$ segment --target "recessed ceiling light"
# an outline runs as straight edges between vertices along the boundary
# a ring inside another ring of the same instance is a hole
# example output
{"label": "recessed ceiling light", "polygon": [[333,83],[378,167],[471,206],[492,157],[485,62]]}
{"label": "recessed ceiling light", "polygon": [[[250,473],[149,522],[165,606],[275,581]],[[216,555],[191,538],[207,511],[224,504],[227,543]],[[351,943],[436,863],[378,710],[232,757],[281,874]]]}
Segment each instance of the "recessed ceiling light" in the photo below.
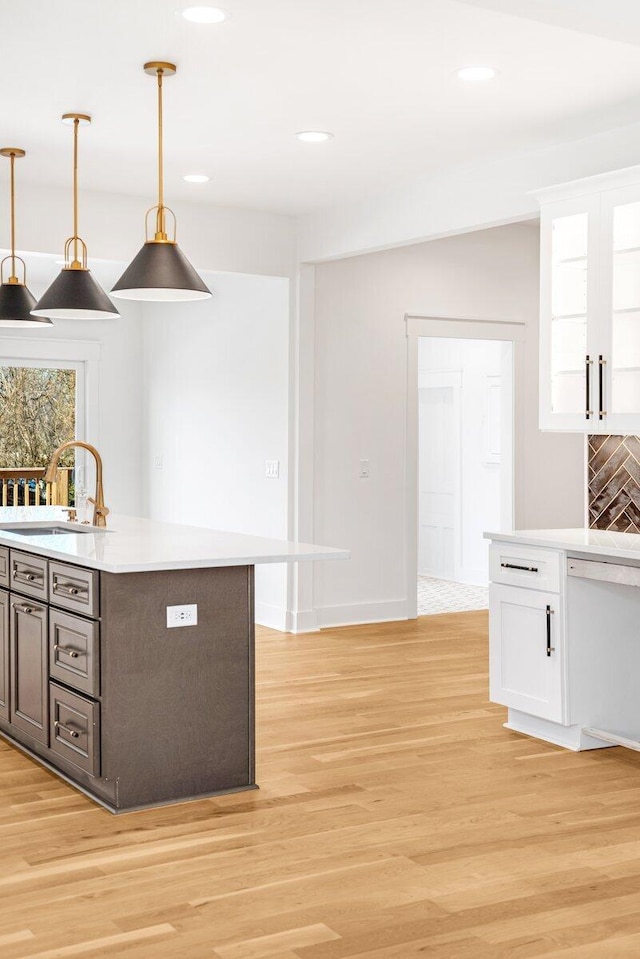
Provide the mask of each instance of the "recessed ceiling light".
{"label": "recessed ceiling light", "polygon": [[295,136],[300,140],[304,142],[315,143],[324,142],[333,138],[333,134],[325,131],[301,131],[296,133]]}
{"label": "recessed ceiling light", "polygon": [[188,21],[199,24],[215,24],[220,23],[227,19],[229,15],[227,12],[219,8],[210,6],[192,6],[185,8],[182,12],[182,16]]}
{"label": "recessed ceiling light", "polygon": [[481,82],[493,79],[497,76],[499,71],[495,67],[474,65],[476,66],[467,66],[459,68],[456,72],[457,78],[470,82]]}
{"label": "recessed ceiling light", "polygon": [[201,184],[209,181],[210,177],[206,175],[202,174],[189,174],[183,176],[183,180],[190,183],[194,183]]}

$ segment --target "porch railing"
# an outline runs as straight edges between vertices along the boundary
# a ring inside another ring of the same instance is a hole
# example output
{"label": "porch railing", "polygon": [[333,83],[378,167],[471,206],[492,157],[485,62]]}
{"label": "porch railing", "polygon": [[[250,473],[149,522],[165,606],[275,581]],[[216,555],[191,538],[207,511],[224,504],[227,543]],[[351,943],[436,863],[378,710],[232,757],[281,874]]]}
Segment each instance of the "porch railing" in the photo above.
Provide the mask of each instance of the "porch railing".
{"label": "porch railing", "polygon": [[61,468],[57,470],[56,482],[50,485],[44,482],[45,468],[16,468],[14,469],[0,469],[0,506],[32,506],[57,505],[66,506],[74,504],[74,468]]}

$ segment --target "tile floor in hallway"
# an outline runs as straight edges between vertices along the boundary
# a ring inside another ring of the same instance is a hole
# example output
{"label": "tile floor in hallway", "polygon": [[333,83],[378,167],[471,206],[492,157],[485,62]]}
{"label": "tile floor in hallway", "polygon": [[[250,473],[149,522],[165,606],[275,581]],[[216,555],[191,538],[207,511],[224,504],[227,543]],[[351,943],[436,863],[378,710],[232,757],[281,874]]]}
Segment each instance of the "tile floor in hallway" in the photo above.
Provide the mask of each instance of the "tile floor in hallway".
{"label": "tile floor in hallway", "polygon": [[474,611],[488,608],[488,588],[475,586],[426,576],[418,576],[418,616],[430,615],[451,612]]}

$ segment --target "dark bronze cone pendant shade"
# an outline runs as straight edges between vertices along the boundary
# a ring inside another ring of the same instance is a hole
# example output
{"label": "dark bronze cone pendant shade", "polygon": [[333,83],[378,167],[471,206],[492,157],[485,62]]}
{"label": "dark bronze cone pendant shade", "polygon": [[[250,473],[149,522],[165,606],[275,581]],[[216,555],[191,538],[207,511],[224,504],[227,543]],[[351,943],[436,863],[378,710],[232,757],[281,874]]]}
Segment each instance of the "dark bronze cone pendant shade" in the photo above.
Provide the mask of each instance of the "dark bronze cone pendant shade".
{"label": "dark bronze cone pendant shade", "polygon": [[72,266],[64,268],[39,300],[35,309],[35,317],[44,314],[56,318],[84,319],[117,318],[119,314],[113,303],[86,268],[75,268]]}
{"label": "dark bronze cone pendant shade", "polygon": [[202,299],[211,296],[210,291],[180,249],[175,243],[147,241],[118,281],[112,292],[117,297],[153,301],[169,301]]}
{"label": "dark bronze cone pendant shade", "polygon": [[[161,61],[152,61],[144,65],[145,73],[157,77],[158,104],[158,204],[147,212],[145,220],[145,231],[148,238],[147,224],[150,213],[155,212],[155,230],[153,239],[147,239],[143,247],[114,286],[112,292],[117,298],[147,301],[182,301],[204,299],[211,296],[211,292],[179,248],[175,239],[175,217],[172,211],[164,205],[163,164],[163,114],[162,91],[163,77],[175,75],[176,65]],[[173,218],[173,238],[169,238],[166,226],[167,214]]]}
{"label": "dark bronze cone pendant shade", "polygon": [[[26,286],[26,269],[24,261],[15,254],[15,159],[25,157],[25,151],[18,148],[8,147],[0,149],[0,155],[10,159],[10,210],[11,232],[11,254],[3,259],[0,265],[0,328],[40,328],[53,324],[48,316],[36,317],[30,314],[35,304],[35,299]],[[5,263],[10,263],[11,271],[8,280],[4,281],[4,271]],[[18,279],[17,268],[18,263],[22,265],[23,280]]]}
{"label": "dark bronze cone pendant shade", "polygon": [[87,267],[87,246],[78,234],[78,130],[80,125],[88,125],[92,118],[83,114],[64,114],[62,118],[63,122],[73,125],[74,133],[73,207],[74,213],[74,233],[65,243],[65,266],[38,302],[32,312],[35,317],[42,316],[65,319],[92,319],[117,318],[119,314],[116,308],[107,295],[93,278]]}

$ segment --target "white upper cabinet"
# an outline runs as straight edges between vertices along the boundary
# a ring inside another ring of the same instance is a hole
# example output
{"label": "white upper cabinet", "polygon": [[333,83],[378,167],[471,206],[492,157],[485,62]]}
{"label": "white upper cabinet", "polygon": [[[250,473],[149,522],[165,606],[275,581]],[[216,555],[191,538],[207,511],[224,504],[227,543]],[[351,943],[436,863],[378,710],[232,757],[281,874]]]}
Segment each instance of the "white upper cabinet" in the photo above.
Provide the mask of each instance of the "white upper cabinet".
{"label": "white upper cabinet", "polygon": [[541,308],[540,331],[540,429],[566,431],[640,433],[640,167],[541,191]]}

